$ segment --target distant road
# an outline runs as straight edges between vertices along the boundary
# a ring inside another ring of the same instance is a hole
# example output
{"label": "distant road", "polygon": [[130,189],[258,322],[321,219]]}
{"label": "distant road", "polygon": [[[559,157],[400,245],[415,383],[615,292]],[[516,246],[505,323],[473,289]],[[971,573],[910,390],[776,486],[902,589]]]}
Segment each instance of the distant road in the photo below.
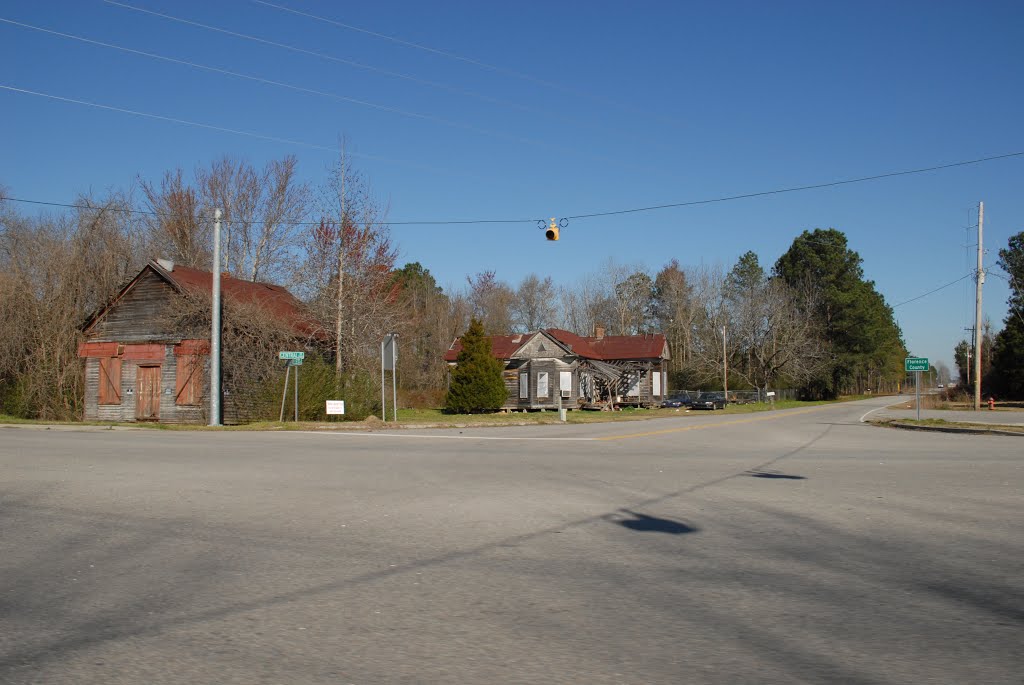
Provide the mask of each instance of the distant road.
{"label": "distant road", "polygon": [[589,684],[770,683],[1020,683],[1024,667],[1024,455],[1018,438],[904,432],[868,426],[859,419],[893,398],[751,415],[704,413],[645,422],[359,433],[241,433],[0,430],[0,683],[357,683],[585,683]]}

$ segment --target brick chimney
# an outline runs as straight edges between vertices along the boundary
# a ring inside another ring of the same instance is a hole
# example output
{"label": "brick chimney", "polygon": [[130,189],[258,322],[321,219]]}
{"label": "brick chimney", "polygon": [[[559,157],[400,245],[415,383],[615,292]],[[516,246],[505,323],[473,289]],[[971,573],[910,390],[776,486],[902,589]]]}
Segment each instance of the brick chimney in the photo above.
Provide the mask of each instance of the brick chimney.
{"label": "brick chimney", "polygon": [[605,328],[602,326],[595,326],[594,332],[594,336],[599,340],[604,338],[605,333]]}

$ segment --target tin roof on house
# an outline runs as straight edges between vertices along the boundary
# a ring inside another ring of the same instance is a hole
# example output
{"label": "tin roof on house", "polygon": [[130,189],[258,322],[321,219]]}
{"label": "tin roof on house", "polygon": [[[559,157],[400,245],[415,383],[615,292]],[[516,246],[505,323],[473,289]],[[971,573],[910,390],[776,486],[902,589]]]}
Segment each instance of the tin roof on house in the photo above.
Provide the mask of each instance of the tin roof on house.
{"label": "tin roof on house", "polygon": [[[277,319],[289,323],[297,334],[323,338],[327,334],[308,312],[301,302],[284,287],[272,284],[237,279],[223,272],[220,280],[222,297],[233,302],[259,306]],[[114,299],[90,318],[83,328],[87,329],[130,290],[147,270],[151,270],[180,292],[212,295],[213,273],[172,263],[165,260],[151,260],[130,283],[124,286]]]}
{"label": "tin roof on house", "polygon": [[[660,359],[666,351],[666,338],[661,333],[625,336],[584,337],[561,329],[552,329],[542,329],[542,331],[569,349],[573,354],[583,358],[606,361],[617,360]],[[499,359],[510,359],[520,347],[530,340],[537,332],[525,333],[527,334],[490,336],[492,347],[492,354]],[[445,361],[454,362],[461,348],[461,339],[455,339],[445,354]]]}

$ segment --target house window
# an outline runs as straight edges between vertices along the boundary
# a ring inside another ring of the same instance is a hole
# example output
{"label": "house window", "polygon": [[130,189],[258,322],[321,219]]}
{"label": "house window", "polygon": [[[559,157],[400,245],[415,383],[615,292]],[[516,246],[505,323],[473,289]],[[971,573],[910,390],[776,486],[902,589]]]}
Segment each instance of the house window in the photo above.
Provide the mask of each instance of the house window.
{"label": "house window", "polygon": [[121,405],[121,371],[122,363],[121,359],[115,357],[99,358],[99,405]]}
{"label": "house window", "polygon": [[566,398],[571,397],[572,389],[572,371],[561,371],[559,377],[559,388],[561,397]]}
{"label": "house window", "polygon": [[519,375],[519,399],[529,399],[529,392],[528,373],[522,372]]}
{"label": "house window", "polygon": [[539,398],[547,398],[549,395],[549,376],[548,372],[537,372],[537,379],[536,396]]}
{"label": "house window", "polygon": [[175,403],[179,405],[194,406],[200,404],[202,391],[203,365],[202,357],[193,355],[183,355],[177,357],[176,384],[176,396]]}

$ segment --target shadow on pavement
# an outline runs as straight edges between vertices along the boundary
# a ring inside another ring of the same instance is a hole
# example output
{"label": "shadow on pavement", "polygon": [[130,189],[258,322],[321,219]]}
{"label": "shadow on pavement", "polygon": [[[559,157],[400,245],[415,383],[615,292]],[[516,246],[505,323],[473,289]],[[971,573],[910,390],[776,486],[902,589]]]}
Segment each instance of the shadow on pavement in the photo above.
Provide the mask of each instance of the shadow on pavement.
{"label": "shadow on pavement", "polygon": [[693,533],[699,531],[697,527],[675,520],[651,516],[624,509],[620,511],[633,517],[632,519],[621,519],[614,515],[607,520],[634,531],[645,532],[657,532],[678,535]]}
{"label": "shadow on pavement", "polygon": [[757,478],[768,479],[799,480],[806,480],[806,477],[798,475],[781,473],[781,472],[774,470],[769,471],[751,470],[746,473],[748,476]]}

